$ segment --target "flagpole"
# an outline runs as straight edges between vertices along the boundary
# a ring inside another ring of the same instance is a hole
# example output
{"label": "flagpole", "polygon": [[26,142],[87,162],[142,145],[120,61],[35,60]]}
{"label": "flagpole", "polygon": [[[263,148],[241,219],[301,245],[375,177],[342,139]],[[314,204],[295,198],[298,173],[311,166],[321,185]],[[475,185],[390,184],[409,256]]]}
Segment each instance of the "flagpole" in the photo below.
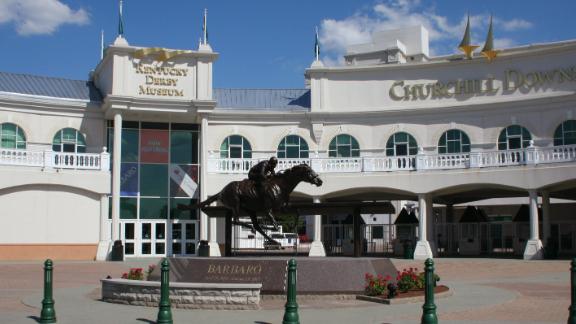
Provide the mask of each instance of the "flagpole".
{"label": "flagpole", "polygon": [[102,60],[104,56],[104,31],[102,28],[101,33],[100,46],[101,44],[100,59]]}
{"label": "flagpole", "polygon": [[207,9],[205,8],[204,12],[204,16],[203,33],[203,44],[206,45],[207,43]]}
{"label": "flagpole", "polygon": [[315,57],[316,61],[319,61],[320,50],[319,46],[318,33],[318,28],[316,25],[315,30]]}

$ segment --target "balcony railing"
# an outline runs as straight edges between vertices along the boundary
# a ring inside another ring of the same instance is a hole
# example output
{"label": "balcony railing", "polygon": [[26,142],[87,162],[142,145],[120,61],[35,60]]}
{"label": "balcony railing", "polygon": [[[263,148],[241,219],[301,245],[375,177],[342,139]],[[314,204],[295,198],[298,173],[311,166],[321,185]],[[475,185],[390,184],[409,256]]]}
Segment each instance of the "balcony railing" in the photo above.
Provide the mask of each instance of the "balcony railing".
{"label": "balcony railing", "polygon": [[105,170],[106,171],[110,170],[110,156],[108,152],[96,153],[76,153],[56,152],[48,150],[44,151],[34,151],[14,149],[0,149],[0,165],[29,166],[36,167],[60,169]]}
{"label": "balcony railing", "polygon": [[[476,152],[452,154],[421,154],[410,156],[378,156],[343,158],[280,159],[277,170],[283,170],[298,164],[305,163],[311,165],[314,170],[319,173],[372,172],[381,172],[427,170],[440,170],[516,166],[568,162],[576,162],[576,145],[540,148],[532,147],[517,150]],[[247,173],[252,166],[257,163],[260,159],[230,159],[208,158],[208,173]]]}

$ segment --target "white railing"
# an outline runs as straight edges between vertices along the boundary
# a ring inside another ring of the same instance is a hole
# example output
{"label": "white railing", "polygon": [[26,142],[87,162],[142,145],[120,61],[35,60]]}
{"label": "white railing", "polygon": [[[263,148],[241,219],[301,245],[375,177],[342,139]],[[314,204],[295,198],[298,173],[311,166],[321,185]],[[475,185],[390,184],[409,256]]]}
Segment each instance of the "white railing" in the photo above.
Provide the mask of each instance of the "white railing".
{"label": "white railing", "polygon": [[368,172],[387,171],[412,170],[416,170],[416,156],[393,156],[389,157],[367,157],[363,158],[364,167],[364,171]]}
{"label": "white railing", "polygon": [[447,154],[425,155],[417,155],[417,170],[443,169],[457,169],[468,168],[470,165],[470,153],[459,153],[457,154]]}
{"label": "white railing", "polygon": [[317,172],[325,173],[344,172],[363,172],[363,158],[359,157],[353,158],[315,158],[311,159],[311,165],[313,169]]}
{"label": "white railing", "polygon": [[230,173],[239,174],[248,173],[251,167],[258,163],[259,159],[243,159],[225,158],[221,158],[217,159],[213,158],[208,160],[208,172],[217,173]]}
{"label": "white railing", "polygon": [[60,169],[102,170],[106,171],[110,170],[110,155],[105,151],[101,153],[70,153],[56,152],[48,150],[44,151],[35,151],[12,149],[0,149],[0,165],[29,166]]}
{"label": "white railing", "polygon": [[[319,173],[356,172],[379,172],[454,169],[497,167],[517,166],[569,162],[576,162],[576,145],[541,148],[531,147],[517,150],[476,152],[453,154],[420,154],[412,156],[377,156],[346,158],[320,158],[298,159],[279,159],[277,170],[283,170],[298,164],[305,163],[311,165],[314,170]],[[210,158],[208,162],[208,172],[217,173],[247,173],[252,166],[260,160],[256,159],[224,159]]]}

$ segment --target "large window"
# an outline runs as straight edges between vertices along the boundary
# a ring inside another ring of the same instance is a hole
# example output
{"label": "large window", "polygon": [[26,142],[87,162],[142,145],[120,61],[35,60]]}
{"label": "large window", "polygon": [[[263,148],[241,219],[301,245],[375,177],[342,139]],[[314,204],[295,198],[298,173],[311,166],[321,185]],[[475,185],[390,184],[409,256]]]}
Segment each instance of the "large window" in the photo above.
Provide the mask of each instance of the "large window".
{"label": "large window", "polygon": [[386,146],[386,156],[399,156],[416,155],[418,150],[417,143],[414,137],[408,133],[402,132],[398,132],[389,137]]}
{"label": "large window", "polygon": [[554,133],[554,146],[568,145],[572,145],[576,144],[576,120],[567,120],[557,127]]}
{"label": "large window", "polygon": [[[199,130],[197,124],[155,123],[124,121],[122,125],[122,146],[120,192],[121,199],[120,218],[125,219],[175,219],[196,220],[196,210],[180,210],[176,207],[181,204],[190,206],[196,204],[199,194],[199,153],[198,149],[199,141]],[[110,152],[113,152],[114,139],[113,132],[113,121],[108,121],[108,136]]]}
{"label": "large window", "polygon": [[239,135],[233,135],[226,138],[222,143],[220,149],[220,158],[252,158],[252,149],[250,143],[243,137]]}
{"label": "large window", "polygon": [[530,140],[532,139],[529,131],[525,128],[521,126],[517,125],[511,125],[502,130],[499,136],[498,141],[498,150],[508,150],[521,149],[529,146]]}
{"label": "large window", "polygon": [[360,152],[359,145],[356,139],[349,135],[345,134],[341,134],[333,138],[329,145],[329,157],[360,157]]}
{"label": "large window", "polygon": [[438,152],[441,154],[459,153],[463,153],[470,152],[470,141],[468,136],[464,132],[460,130],[454,129],[455,130],[450,130],[442,134],[439,141],[438,146]]}
{"label": "large window", "polygon": [[83,134],[77,130],[72,128],[64,128],[57,132],[53,139],[53,151],[59,152],[82,153],[86,153],[86,142]]}
{"label": "large window", "polygon": [[22,129],[18,126],[12,123],[2,123],[0,126],[1,143],[1,147],[7,149],[26,149],[26,138],[24,133]]}
{"label": "large window", "polygon": [[308,145],[304,139],[297,135],[290,135],[285,137],[284,137],[278,146],[277,151],[277,158],[309,158],[309,150]]}

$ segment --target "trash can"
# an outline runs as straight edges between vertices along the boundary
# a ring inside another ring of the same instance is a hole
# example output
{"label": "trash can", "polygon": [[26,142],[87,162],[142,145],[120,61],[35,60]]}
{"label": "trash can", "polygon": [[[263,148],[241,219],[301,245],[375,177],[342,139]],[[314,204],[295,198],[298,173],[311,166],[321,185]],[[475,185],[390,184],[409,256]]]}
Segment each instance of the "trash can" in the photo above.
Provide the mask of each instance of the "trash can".
{"label": "trash can", "polygon": [[403,255],[404,259],[413,259],[414,251],[413,252],[412,242],[409,240],[405,240],[403,244]]}
{"label": "trash can", "polygon": [[111,261],[123,261],[124,254],[122,242],[121,240],[116,240],[113,245],[111,253]]}
{"label": "trash can", "polygon": [[198,256],[203,257],[209,257],[209,249],[210,251],[209,245],[207,240],[201,240],[199,244],[198,251]]}

